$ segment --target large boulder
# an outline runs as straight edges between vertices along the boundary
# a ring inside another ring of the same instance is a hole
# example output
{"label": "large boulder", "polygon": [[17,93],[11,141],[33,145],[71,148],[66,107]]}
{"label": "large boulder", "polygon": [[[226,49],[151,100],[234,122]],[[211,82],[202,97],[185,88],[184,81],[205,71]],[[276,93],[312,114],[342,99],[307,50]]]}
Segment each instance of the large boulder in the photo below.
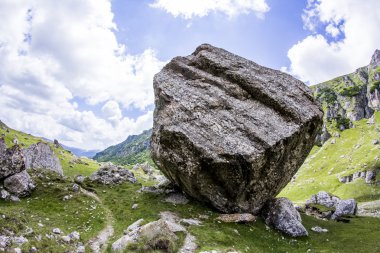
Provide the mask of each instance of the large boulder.
{"label": "large boulder", "polygon": [[25,170],[25,164],[23,159],[23,155],[21,149],[18,145],[16,145],[10,148],[7,148],[5,142],[3,138],[0,138],[0,180],[12,175],[20,172],[24,170]]}
{"label": "large boulder", "polygon": [[153,131],[151,145],[151,154],[159,169],[172,181],[189,195],[201,201],[209,203],[222,212],[233,213],[241,212],[258,213],[266,201],[279,193],[297,171],[313,146],[315,138],[321,129],[323,112],[314,99],[310,90],[305,84],[289,75],[276,70],[269,69],[219,48],[205,44],[198,47],[192,55],[185,57],[176,57],[161,70],[154,78],[155,106]]}
{"label": "large boulder", "polygon": [[262,214],[264,218],[265,223],[270,226],[274,227],[274,228],[283,232],[293,237],[307,236],[308,232],[302,224],[301,216],[296,209],[291,201],[286,198],[276,198],[268,201],[262,210]]}
{"label": "large boulder", "polygon": [[24,197],[29,196],[34,189],[35,189],[35,185],[33,181],[29,175],[26,171],[26,170],[21,171],[23,172],[18,173],[6,178],[4,181],[4,186],[8,192],[18,197]]}
{"label": "large boulder", "polygon": [[58,158],[55,154],[51,147],[46,143],[42,142],[38,142],[38,143],[30,145],[29,147],[23,150],[23,152],[25,159],[25,164],[27,169],[44,169],[52,171],[57,173],[63,177],[63,172],[61,164]]}

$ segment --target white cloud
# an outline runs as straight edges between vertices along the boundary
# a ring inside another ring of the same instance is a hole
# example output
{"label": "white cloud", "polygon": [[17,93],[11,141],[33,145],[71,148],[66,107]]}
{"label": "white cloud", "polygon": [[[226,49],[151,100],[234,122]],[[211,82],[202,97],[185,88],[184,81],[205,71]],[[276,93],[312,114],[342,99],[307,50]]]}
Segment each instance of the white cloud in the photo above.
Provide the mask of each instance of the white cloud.
{"label": "white cloud", "polygon": [[180,16],[185,19],[190,19],[194,17],[200,17],[207,16],[211,12],[220,12],[225,14],[230,17],[236,16],[242,14],[247,14],[251,12],[255,13],[259,18],[263,18],[265,13],[269,11],[269,7],[265,0],[155,0],[155,2],[150,5],[151,7],[158,8],[162,9],[176,17]]}
{"label": "white cloud", "polygon": [[[139,55],[129,55],[125,53],[125,45],[119,44],[114,33],[117,28],[113,20],[110,0],[69,0],[65,1],[45,0],[22,0],[18,1],[4,0],[0,2],[0,15],[2,19],[0,23],[0,108],[0,119],[15,128],[52,139],[57,138],[65,144],[87,149],[100,149],[123,140],[130,134],[137,133],[152,126],[152,112],[150,111],[135,120],[122,116],[122,109],[134,107],[145,111],[154,101],[152,83],[153,75],[160,70],[164,63],[157,59],[153,50],[148,49]],[[83,109],[77,99],[85,103],[102,108],[98,113]]]}
{"label": "white cloud", "polygon": [[[325,0],[308,0],[308,6],[303,14],[304,27],[310,30],[313,34],[308,36],[304,39],[293,46],[288,52],[288,56],[291,62],[289,72],[298,77],[313,84],[328,80],[337,76],[349,73],[360,67],[367,65],[375,49],[380,48],[380,35],[379,31],[380,17],[380,1],[376,0],[359,1],[355,0],[337,0],[333,1]],[[318,32],[319,29],[324,32]]]}

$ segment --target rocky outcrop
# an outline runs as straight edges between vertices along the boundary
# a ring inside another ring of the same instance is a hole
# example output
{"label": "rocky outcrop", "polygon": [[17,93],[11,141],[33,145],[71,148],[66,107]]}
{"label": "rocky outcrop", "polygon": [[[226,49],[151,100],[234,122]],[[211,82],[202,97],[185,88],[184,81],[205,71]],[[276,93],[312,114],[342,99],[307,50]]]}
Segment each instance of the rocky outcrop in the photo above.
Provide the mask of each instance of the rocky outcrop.
{"label": "rocky outcrop", "polygon": [[31,194],[31,193],[35,188],[34,182],[26,171],[26,168],[23,155],[21,149],[17,144],[10,148],[7,148],[5,142],[2,137],[0,140],[0,197],[1,199],[17,201],[19,197],[25,197]]}
{"label": "rocky outcrop", "polygon": [[127,169],[108,163],[109,164],[105,164],[97,171],[92,174],[89,179],[94,182],[107,185],[118,184],[125,182],[137,183],[137,179],[133,176],[135,175]]}
{"label": "rocky outcrop", "polygon": [[46,143],[42,142],[38,142],[38,143],[30,145],[29,147],[23,150],[23,154],[25,158],[25,164],[27,169],[40,169],[49,170],[59,174],[59,175],[63,176],[63,172],[61,164],[58,158],[55,154],[51,147]]}
{"label": "rocky outcrop", "polygon": [[35,188],[34,182],[32,180],[28,173],[25,170],[19,173],[18,173],[6,178],[4,181],[4,186],[6,190],[12,194],[17,196],[20,197],[25,197],[30,195],[31,193]]}
{"label": "rocky outcrop", "polygon": [[347,215],[355,215],[357,211],[357,202],[353,199],[341,200],[339,197],[331,195],[328,193],[321,190],[318,194],[314,195],[308,200],[306,202],[305,209],[305,213],[309,215],[315,216],[319,218],[326,219],[330,219],[339,220],[343,217]]}
{"label": "rocky outcrop", "polygon": [[275,228],[276,229],[293,237],[307,236],[308,232],[302,224],[301,216],[296,209],[291,201],[286,198],[276,198],[268,201],[264,207],[262,211],[262,215],[266,224]]}
{"label": "rocky outcrop", "polygon": [[276,195],[287,184],[303,162],[313,145],[316,135],[320,129],[322,121],[322,110],[313,98],[308,87],[289,75],[262,66],[221,49],[206,44],[198,47],[194,53],[187,57],[176,57],[154,77],[155,102],[154,123],[151,146],[152,157],[160,170],[173,182],[193,198],[209,203],[220,211],[229,213],[248,212],[257,214],[266,201]]}
{"label": "rocky outcrop", "polygon": [[365,181],[367,184],[376,183],[376,176],[378,173],[378,171],[376,170],[370,170],[366,171],[358,171],[352,174],[346,176],[342,176],[337,179],[342,183],[349,183],[354,181],[360,178],[365,180]]}
{"label": "rocky outcrop", "polygon": [[[379,62],[380,56],[380,50],[376,50],[372,57],[369,65],[358,69],[354,72],[314,86],[315,96],[324,106],[325,113],[324,122],[326,125],[330,125],[330,129],[333,131],[341,131],[353,127],[353,122],[366,118],[370,118],[374,112],[380,110],[380,66]],[[322,145],[326,140],[319,135],[317,141],[322,140]]]}

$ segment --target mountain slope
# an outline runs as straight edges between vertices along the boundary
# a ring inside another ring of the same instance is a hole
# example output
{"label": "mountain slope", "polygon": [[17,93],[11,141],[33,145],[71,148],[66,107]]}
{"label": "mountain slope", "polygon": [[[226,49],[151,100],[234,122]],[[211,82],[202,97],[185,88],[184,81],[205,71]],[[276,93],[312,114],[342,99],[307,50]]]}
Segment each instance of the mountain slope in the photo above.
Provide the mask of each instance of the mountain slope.
{"label": "mountain slope", "polygon": [[344,130],[353,126],[353,122],[366,118],[371,117],[374,111],[380,110],[380,50],[376,50],[372,57],[369,65],[358,69],[352,73],[335,78],[331,80],[311,87],[314,91],[314,95],[321,103],[325,113],[324,118],[324,126],[321,141],[320,139],[321,144],[328,139],[331,135],[340,130]]}
{"label": "mountain slope", "polygon": [[150,157],[149,147],[150,143],[150,138],[152,133],[152,129],[146,130],[142,133],[138,135],[133,135],[129,136],[126,140],[119,144],[109,147],[103,151],[96,154],[93,158],[94,159],[100,162],[106,162],[110,161],[114,163],[123,165],[141,163],[147,162],[153,165],[153,162]]}

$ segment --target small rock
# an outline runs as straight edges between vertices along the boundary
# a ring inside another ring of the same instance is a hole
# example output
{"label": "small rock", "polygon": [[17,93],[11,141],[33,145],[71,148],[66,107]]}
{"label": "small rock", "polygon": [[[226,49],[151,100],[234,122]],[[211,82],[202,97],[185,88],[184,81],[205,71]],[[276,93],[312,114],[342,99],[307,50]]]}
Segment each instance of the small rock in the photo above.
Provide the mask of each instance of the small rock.
{"label": "small rock", "polygon": [[79,185],[75,183],[75,184],[72,185],[72,188],[73,192],[79,192],[80,188],[80,186]]}
{"label": "small rock", "polygon": [[1,189],[0,194],[0,198],[5,200],[9,200],[11,195],[9,192],[4,189]]}
{"label": "small rock", "polygon": [[13,251],[15,253],[22,253],[22,250],[19,248],[14,248]]}
{"label": "small rock", "polygon": [[373,140],[372,144],[373,142],[373,145],[375,145],[379,144],[379,140]]}
{"label": "small rock", "polygon": [[69,243],[70,243],[71,239],[69,236],[62,236],[61,238],[64,242]]}
{"label": "small rock", "polygon": [[61,234],[61,230],[59,228],[55,228],[51,231],[55,234]]}
{"label": "small rock", "polygon": [[28,239],[22,236],[18,236],[20,237],[15,237],[12,239],[13,243],[17,245],[18,246],[24,245],[23,244],[28,242]]}
{"label": "small rock", "polygon": [[294,237],[307,236],[308,232],[302,224],[301,216],[295,208],[292,202],[286,198],[276,198],[267,202],[262,210],[262,214],[266,224],[275,228],[289,235]]}
{"label": "small rock", "polygon": [[11,244],[11,238],[7,236],[0,235],[0,248],[6,248],[10,246]]}
{"label": "small rock", "polygon": [[140,219],[138,220],[132,224],[125,230],[124,229],[124,234],[128,234],[129,233],[132,231],[134,231],[141,227],[141,225],[144,220],[145,219]]}
{"label": "small rock", "polygon": [[68,235],[72,240],[80,240],[80,233],[76,231],[74,231]]}
{"label": "small rock", "polygon": [[346,200],[340,200],[336,206],[336,209],[331,218],[333,219],[337,219],[345,215],[355,215],[357,210],[357,204],[355,200],[353,199],[348,199]]}
{"label": "small rock", "polygon": [[138,208],[138,204],[136,203],[132,205],[132,210],[136,210]]}
{"label": "small rock", "polygon": [[45,226],[41,223],[38,223],[39,228],[40,227],[44,227]]}
{"label": "small rock", "polygon": [[63,201],[65,201],[69,200],[74,196],[70,195],[66,195],[63,197]]}
{"label": "small rock", "polygon": [[11,194],[10,200],[13,202],[19,202],[20,200],[20,198],[16,196],[12,195]]}
{"label": "small rock", "polygon": [[37,252],[37,248],[33,246],[33,247],[30,248],[30,253],[34,253]]}
{"label": "small rock", "polygon": [[257,217],[249,213],[237,213],[235,214],[222,214],[218,217],[216,219],[223,222],[230,223],[242,223],[255,222]]}
{"label": "small rock", "polygon": [[84,176],[80,175],[79,175],[75,177],[74,181],[79,184],[82,184],[84,182],[85,178]]}
{"label": "small rock", "polygon": [[85,253],[85,246],[79,246],[76,251],[78,253]]}
{"label": "small rock", "polygon": [[312,227],[311,230],[318,233],[324,233],[328,232],[328,230],[324,228],[318,227],[320,226],[314,226],[316,227]]}

